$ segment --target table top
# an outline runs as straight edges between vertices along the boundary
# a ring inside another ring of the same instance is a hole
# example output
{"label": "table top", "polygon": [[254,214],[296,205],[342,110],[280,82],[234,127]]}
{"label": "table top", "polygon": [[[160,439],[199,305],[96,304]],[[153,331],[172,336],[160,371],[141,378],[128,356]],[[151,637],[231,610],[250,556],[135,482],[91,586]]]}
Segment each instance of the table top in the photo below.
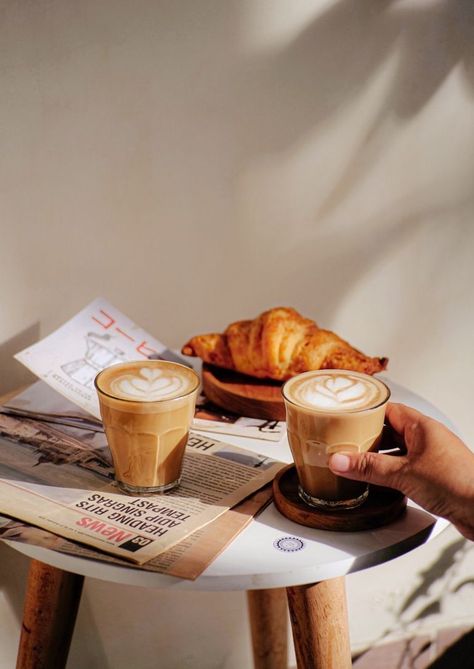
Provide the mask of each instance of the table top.
{"label": "table top", "polygon": [[[310,583],[343,575],[377,565],[397,557],[430,540],[448,526],[448,522],[430,515],[409,501],[406,513],[389,525],[376,529],[358,532],[331,532],[302,527],[283,517],[271,503],[194,582],[132,568],[124,567],[64,554],[48,549],[12,541],[5,541],[9,546],[30,557],[64,570],[107,581],[138,586],[187,590],[231,590],[273,588]],[[286,436],[280,443],[226,436],[223,440],[285,462],[292,462]],[[449,421],[436,408],[414,393],[385,378],[392,391],[392,400],[408,404],[449,425]]]}

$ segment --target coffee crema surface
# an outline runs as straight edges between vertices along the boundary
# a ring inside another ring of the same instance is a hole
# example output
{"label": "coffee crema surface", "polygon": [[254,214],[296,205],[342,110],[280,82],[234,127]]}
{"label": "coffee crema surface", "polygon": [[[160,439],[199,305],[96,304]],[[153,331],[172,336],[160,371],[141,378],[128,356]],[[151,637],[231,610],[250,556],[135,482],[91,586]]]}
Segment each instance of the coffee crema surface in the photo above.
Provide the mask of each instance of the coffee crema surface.
{"label": "coffee crema surface", "polygon": [[160,368],[144,363],[129,363],[131,364],[112,366],[103,371],[98,380],[99,387],[101,391],[116,398],[126,400],[138,402],[150,402],[177,398],[192,392],[197,387],[196,375],[190,370],[183,366],[161,364]]}
{"label": "coffee crema surface", "polygon": [[304,373],[287,381],[284,387],[284,396],[289,401],[311,410],[327,412],[347,412],[371,409],[385,402],[389,395],[389,391],[385,384],[374,378],[354,372],[340,370],[328,372],[318,371]]}

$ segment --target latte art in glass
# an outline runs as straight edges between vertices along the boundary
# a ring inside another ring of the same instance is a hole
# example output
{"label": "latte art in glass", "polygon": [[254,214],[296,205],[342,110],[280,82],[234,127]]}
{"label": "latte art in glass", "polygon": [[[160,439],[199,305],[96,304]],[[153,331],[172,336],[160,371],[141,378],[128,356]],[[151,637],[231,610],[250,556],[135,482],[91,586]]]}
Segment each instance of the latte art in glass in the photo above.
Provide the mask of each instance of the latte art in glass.
{"label": "latte art in glass", "polygon": [[164,492],[179,485],[184,455],[190,427],[194,414],[196,396],[199,390],[199,377],[192,369],[177,363],[160,360],[141,360],[113,365],[101,371],[95,379],[102,419],[113,461],[115,478],[120,488],[130,494],[152,494]]}
{"label": "latte art in glass", "polygon": [[184,376],[178,375],[158,369],[151,369],[145,367],[125,373],[113,379],[111,383],[111,392],[118,397],[125,399],[147,401],[154,401],[171,397],[181,395],[191,389],[192,385],[191,381]]}
{"label": "latte art in glass", "polygon": [[111,366],[105,369],[97,376],[96,383],[98,389],[112,397],[130,402],[159,402],[184,396],[192,392],[197,388],[199,379],[194,371],[183,365],[156,360],[150,361],[123,363]]}
{"label": "latte art in glass", "polygon": [[285,392],[288,399],[300,405],[320,411],[353,411],[374,407],[385,400],[387,393],[385,385],[372,377],[344,371],[340,372],[326,373],[322,372],[302,374],[292,382],[287,382]]}

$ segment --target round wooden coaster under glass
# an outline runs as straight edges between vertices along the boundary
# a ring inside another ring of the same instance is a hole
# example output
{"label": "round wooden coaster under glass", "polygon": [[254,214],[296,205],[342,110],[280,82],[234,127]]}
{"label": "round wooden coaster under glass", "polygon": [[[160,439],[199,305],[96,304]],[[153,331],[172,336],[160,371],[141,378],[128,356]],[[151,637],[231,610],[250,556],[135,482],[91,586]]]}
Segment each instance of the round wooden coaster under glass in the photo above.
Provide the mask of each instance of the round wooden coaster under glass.
{"label": "round wooden coaster under glass", "polygon": [[368,497],[364,503],[357,507],[348,509],[323,510],[315,508],[304,503],[298,493],[298,480],[295,465],[289,465],[280,471],[275,478],[273,484],[274,503],[280,513],[294,522],[311,528],[334,531],[360,531],[383,526],[393,521],[405,510],[407,502],[406,497],[398,491],[388,488],[370,485]]}

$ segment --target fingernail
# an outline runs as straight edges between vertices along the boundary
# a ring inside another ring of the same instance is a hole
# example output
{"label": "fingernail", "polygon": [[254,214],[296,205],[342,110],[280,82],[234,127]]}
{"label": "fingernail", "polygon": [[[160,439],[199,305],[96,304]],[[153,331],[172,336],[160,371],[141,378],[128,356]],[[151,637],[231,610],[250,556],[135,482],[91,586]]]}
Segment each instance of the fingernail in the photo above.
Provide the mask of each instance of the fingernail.
{"label": "fingernail", "polygon": [[331,469],[336,470],[342,472],[347,472],[350,468],[350,459],[347,455],[341,454],[334,454],[331,458],[330,463]]}

